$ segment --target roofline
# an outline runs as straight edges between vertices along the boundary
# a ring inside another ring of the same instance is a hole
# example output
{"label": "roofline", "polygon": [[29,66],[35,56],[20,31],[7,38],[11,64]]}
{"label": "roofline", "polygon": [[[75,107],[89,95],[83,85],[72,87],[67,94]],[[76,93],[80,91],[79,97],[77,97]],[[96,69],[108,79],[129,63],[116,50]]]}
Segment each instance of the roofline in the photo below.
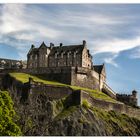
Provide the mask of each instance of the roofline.
{"label": "roofline", "polygon": [[0,58],[1,59],[7,60],[18,61],[22,61],[22,60],[10,59],[4,58]]}

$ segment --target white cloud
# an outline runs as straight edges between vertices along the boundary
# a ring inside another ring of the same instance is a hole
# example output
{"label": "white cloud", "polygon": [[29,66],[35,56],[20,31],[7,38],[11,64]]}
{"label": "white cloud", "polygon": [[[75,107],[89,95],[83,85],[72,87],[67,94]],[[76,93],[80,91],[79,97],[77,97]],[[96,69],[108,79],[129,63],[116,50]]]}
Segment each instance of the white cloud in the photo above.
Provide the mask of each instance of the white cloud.
{"label": "white cloud", "polygon": [[140,59],[140,46],[139,46],[137,47],[135,48],[137,49],[133,49],[130,53],[129,57],[132,59]]}
{"label": "white cloud", "polygon": [[[119,39],[122,37],[117,37],[117,33],[121,34],[122,33],[119,27],[123,28],[128,22],[131,23],[131,21],[127,19],[132,18],[132,15],[128,16],[125,15],[125,20],[123,19],[123,15],[119,16],[115,16],[112,14],[107,14],[103,12],[98,11],[94,12],[86,9],[88,7],[84,7],[85,11],[81,11],[84,9],[77,10],[77,9],[73,10],[66,8],[59,8],[52,12],[47,9],[38,6],[34,6],[30,7],[30,5],[18,4],[8,4],[1,6],[3,7],[0,16],[1,21],[0,26],[0,42],[10,45],[15,48],[19,50],[19,54],[25,53],[25,48],[29,48],[29,45],[33,43],[48,40],[48,42],[55,41],[55,42],[60,41],[76,43],[80,42],[84,39],[87,39],[88,43],[88,48],[91,50],[92,54],[105,53],[110,53],[112,57],[105,57],[104,60],[107,63],[109,63],[117,67],[115,60],[120,52],[125,50],[132,49],[140,44],[140,38],[139,36],[132,39]],[[65,7],[64,5],[61,7]]]}
{"label": "white cloud", "polygon": [[118,65],[115,61],[114,59],[118,57],[118,54],[113,54],[113,55],[104,59],[105,62],[110,64],[116,67],[118,67]]}
{"label": "white cloud", "polygon": [[140,45],[140,37],[137,37],[133,39],[117,39],[109,40],[101,42],[102,41],[96,42],[94,49],[95,53],[109,52],[110,53],[118,53],[122,51],[124,51],[135,48],[135,47]]}

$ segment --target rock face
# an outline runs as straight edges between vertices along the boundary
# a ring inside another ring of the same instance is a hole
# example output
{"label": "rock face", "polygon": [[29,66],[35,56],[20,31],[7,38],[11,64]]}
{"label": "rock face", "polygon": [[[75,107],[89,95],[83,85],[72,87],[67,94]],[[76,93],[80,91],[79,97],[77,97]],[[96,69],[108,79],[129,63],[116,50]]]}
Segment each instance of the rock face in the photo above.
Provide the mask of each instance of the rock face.
{"label": "rock face", "polygon": [[16,104],[17,101],[13,101],[15,102],[15,109],[19,116],[19,119],[18,124],[20,125],[22,132],[25,136],[113,136],[117,136],[140,135],[140,120],[133,118],[128,117],[127,115],[123,115],[117,114],[114,111],[106,112],[100,109],[82,105],[80,106],[70,106],[72,107],[67,106],[67,104],[66,99],[54,100],[48,98],[44,95],[29,95],[32,96],[29,101],[21,104],[21,103]]}
{"label": "rock face", "polygon": [[[20,97],[23,95],[17,93],[21,93],[19,90],[22,84],[17,81],[17,87],[15,86],[11,86],[7,87],[8,92],[9,91],[14,102],[14,107],[19,117],[18,122],[17,122],[21,129],[23,135],[28,136],[113,136],[136,136],[140,135],[140,120],[139,120],[135,118],[131,118],[126,115],[122,114],[118,114],[113,111],[106,112],[100,108],[97,108],[90,106],[87,101],[82,103],[84,104],[75,106],[70,106],[68,102],[67,101],[68,97],[66,97],[59,99],[53,99],[47,96],[44,92],[42,93],[34,93],[27,95],[30,97],[26,98]],[[6,82],[10,85],[10,83]],[[6,88],[6,84],[5,82],[5,86]],[[13,83],[12,80],[11,83]]]}

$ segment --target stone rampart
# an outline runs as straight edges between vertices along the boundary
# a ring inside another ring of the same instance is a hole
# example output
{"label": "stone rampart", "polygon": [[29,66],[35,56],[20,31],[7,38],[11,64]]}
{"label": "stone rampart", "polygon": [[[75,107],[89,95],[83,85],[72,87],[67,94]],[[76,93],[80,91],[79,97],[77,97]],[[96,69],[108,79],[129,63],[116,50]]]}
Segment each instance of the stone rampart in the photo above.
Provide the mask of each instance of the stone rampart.
{"label": "stone rampart", "polygon": [[29,94],[47,94],[47,96],[53,99],[59,99],[67,96],[73,93],[73,89],[69,87],[65,86],[52,85],[46,84],[35,82],[30,80],[29,85],[30,85]]}
{"label": "stone rampart", "polygon": [[140,109],[131,107],[122,103],[115,103],[102,100],[98,99],[96,99],[90,96],[89,93],[88,93],[84,91],[79,91],[80,97],[81,98],[79,100],[82,105],[83,100],[87,100],[92,106],[98,107],[102,109],[107,111],[114,110],[116,112],[129,115],[129,116],[134,117],[140,118]]}
{"label": "stone rampart", "polygon": [[90,95],[91,94],[84,91],[80,91],[82,90],[75,91],[69,87],[52,85],[46,85],[42,83],[35,82],[30,78],[28,83],[26,83],[24,84],[16,80],[9,75],[6,75],[3,80],[2,83],[3,89],[9,90],[9,91],[12,95],[12,97],[17,99],[17,101],[24,103],[29,101],[30,103],[30,95],[36,95],[33,97],[39,97],[42,95],[48,98],[53,99],[61,99],[59,98],[67,97],[67,102],[68,106],[75,105],[82,105],[83,101],[83,100],[87,100],[92,106],[98,107],[102,109],[107,111],[114,110],[115,112],[122,113],[126,114],[132,117],[135,117],[140,118],[140,109],[131,107],[123,103],[115,102],[114,103],[112,102],[107,101],[98,99],[96,99],[90,96]]}
{"label": "stone rampart", "polygon": [[[83,87],[93,89],[98,89],[99,91],[99,75],[92,70],[88,69],[89,68],[75,67],[53,67],[49,68],[44,68],[26,69],[20,69],[8,71],[7,69],[7,73],[10,72],[20,72],[27,73],[35,75],[43,75],[44,78],[48,80],[60,82],[65,84],[69,84],[70,85]],[[95,74],[95,78],[94,76]],[[5,72],[6,74],[6,71]]]}

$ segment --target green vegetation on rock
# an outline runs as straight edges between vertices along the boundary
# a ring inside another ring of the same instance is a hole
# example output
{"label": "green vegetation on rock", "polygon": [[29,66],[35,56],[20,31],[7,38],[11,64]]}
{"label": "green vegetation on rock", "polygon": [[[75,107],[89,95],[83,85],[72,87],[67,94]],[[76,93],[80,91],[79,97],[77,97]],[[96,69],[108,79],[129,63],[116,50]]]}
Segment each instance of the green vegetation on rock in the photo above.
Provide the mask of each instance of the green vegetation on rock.
{"label": "green vegetation on rock", "polygon": [[83,107],[87,108],[91,108],[89,107],[91,106],[89,102],[85,99],[85,100],[82,101],[82,103]]}
{"label": "green vegetation on rock", "polygon": [[20,136],[22,134],[20,129],[18,125],[17,127],[17,124],[13,121],[15,116],[16,115],[13,107],[13,103],[11,98],[8,92],[6,91],[0,91],[0,136]]}
{"label": "green vegetation on rock", "polygon": [[131,135],[129,136],[133,135],[137,135],[137,133],[140,133],[139,126],[140,128],[140,120],[136,118],[130,117],[125,114],[121,114],[114,111],[108,111],[108,112],[103,110],[103,109],[95,107],[88,107],[90,108],[85,108],[89,110],[94,114],[95,114],[96,118],[97,118],[103,122],[104,124],[105,129],[109,135],[113,135],[122,136],[120,135],[126,136]]}
{"label": "green vegetation on rock", "polygon": [[104,93],[97,90],[90,89],[76,86],[66,85],[68,84],[63,84],[58,82],[45,80],[40,78],[39,77],[24,73],[20,73],[12,72],[14,73],[9,73],[10,75],[11,76],[20,81],[23,83],[25,83],[29,81],[29,78],[33,78],[33,80],[37,82],[41,82],[45,84],[55,85],[62,86],[70,87],[75,90],[83,90],[89,93],[90,93],[91,96],[97,99],[99,99],[111,102],[119,102],[115,100],[110,97]]}

